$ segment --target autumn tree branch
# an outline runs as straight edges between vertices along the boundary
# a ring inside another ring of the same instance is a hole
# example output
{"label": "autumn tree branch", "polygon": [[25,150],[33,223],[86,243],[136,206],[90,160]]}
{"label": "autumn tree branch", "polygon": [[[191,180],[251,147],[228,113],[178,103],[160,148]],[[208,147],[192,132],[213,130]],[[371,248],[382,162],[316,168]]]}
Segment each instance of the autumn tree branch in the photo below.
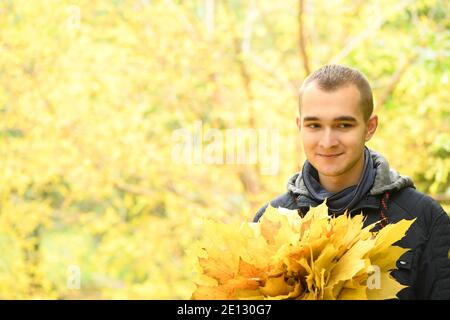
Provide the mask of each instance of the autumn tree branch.
{"label": "autumn tree branch", "polygon": [[450,202],[450,195],[446,194],[434,194],[436,195],[431,195],[431,196],[435,201],[440,202],[446,202],[446,203]]}
{"label": "autumn tree branch", "polygon": [[381,28],[385,22],[393,16],[401,12],[408,6],[413,2],[410,0],[404,0],[393,5],[388,13],[383,15],[383,13],[379,7],[373,15],[374,19],[370,21],[366,29],[350,39],[345,45],[334,57],[330,59],[330,63],[338,63],[346,57],[356,48],[368,38],[374,36]]}
{"label": "autumn tree branch", "polygon": [[413,63],[417,55],[410,55],[403,64],[392,76],[388,84],[385,89],[381,94],[379,100],[377,104],[377,108],[383,106],[395,90],[397,86],[400,82],[403,76],[407,70]]}
{"label": "autumn tree branch", "polygon": [[299,0],[298,22],[299,30],[299,39],[300,57],[302,61],[303,65],[303,69],[306,76],[310,73],[310,69],[309,60],[306,49],[306,29],[304,20],[305,4],[305,0]]}

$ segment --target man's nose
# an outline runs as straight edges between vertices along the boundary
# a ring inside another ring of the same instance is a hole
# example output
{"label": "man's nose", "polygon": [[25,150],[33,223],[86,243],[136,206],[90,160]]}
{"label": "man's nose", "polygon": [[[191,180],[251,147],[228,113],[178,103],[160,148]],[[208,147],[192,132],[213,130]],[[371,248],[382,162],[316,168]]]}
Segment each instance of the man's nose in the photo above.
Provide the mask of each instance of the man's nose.
{"label": "man's nose", "polygon": [[322,134],[319,142],[319,146],[322,148],[327,149],[334,147],[338,145],[338,140],[336,134],[330,129],[325,129]]}

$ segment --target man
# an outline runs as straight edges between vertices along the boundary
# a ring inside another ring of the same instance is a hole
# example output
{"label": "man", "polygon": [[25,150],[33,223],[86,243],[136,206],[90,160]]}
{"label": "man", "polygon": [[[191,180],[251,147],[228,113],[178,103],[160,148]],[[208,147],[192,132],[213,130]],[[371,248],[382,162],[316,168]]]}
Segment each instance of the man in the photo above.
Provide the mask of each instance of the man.
{"label": "man", "polygon": [[[392,273],[399,283],[409,286],[398,293],[398,299],[450,299],[450,261],[448,257],[450,246],[450,218],[438,203],[428,196],[416,190],[412,181],[409,177],[399,175],[395,170],[389,168],[387,160],[380,154],[366,147],[365,142],[370,140],[377,128],[378,118],[373,112],[372,90],[366,78],[358,70],[338,65],[327,65],[307,77],[300,90],[299,103],[299,116],[296,120],[301,134],[306,160],[301,171],[289,179],[287,186],[288,191],[270,202],[272,206],[298,210],[299,214],[303,215],[308,211],[310,206],[316,206],[326,199],[330,214],[338,215],[348,210],[351,215],[362,212],[366,217],[365,225],[377,222],[376,231],[390,223],[395,223],[400,220],[417,218],[404,237],[396,245],[411,249],[397,260],[397,268]],[[265,204],[255,216],[254,223],[260,219],[269,204]]]}

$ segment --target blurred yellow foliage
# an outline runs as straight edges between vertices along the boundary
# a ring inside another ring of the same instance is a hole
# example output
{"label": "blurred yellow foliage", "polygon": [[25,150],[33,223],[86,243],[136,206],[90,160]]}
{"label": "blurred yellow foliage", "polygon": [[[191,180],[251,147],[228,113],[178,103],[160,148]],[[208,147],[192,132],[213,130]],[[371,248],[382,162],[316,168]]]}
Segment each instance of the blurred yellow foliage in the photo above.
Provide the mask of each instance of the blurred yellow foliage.
{"label": "blurred yellow foliage", "polygon": [[[343,0],[330,2],[305,1],[303,28],[304,52],[299,51],[298,1],[173,1],[122,0],[100,1],[45,1],[5,0],[0,5],[0,299],[66,298],[97,298],[188,299],[192,291],[193,273],[184,250],[203,237],[202,218],[212,218],[227,222],[249,220],[260,205],[285,190],[285,180],[297,170],[304,160],[295,125],[297,89],[307,72],[330,62],[349,64],[362,70],[372,82],[381,122],[377,135],[369,146],[383,153],[400,172],[413,177],[419,190],[436,194],[449,194],[448,51],[448,6],[445,1],[415,0],[394,5],[388,0],[369,2]],[[270,175],[261,174],[261,163],[216,165],[175,163],[173,157],[173,132],[178,129],[192,130],[195,121],[201,121],[204,129],[273,129],[279,132],[279,170]]]}

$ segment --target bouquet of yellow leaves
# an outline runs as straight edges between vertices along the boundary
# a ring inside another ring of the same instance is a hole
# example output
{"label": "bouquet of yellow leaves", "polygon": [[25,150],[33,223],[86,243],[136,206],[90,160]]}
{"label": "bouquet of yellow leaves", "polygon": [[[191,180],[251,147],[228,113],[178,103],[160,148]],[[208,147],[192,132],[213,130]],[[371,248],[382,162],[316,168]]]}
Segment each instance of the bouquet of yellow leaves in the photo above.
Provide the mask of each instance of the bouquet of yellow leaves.
{"label": "bouquet of yellow leaves", "polygon": [[196,269],[197,273],[196,288],[192,295],[192,299],[290,299],[309,300],[332,299],[385,299],[396,298],[396,294],[405,287],[397,282],[389,273],[394,268],[399,257],[408,250],[392,244],[402,238],[414,220],[402,220],[395,224],[389,224],[376,233],[372,232],[373,224],[363,228],[364,219],[362,214],[351,217],[347,213],[336,217],[329,217],[327,206],[323,204],[315,208],[311,208],[303,218],[294,210],[268,208],[259,223],[225,224],[212,221],[205,221],[206,243],[198,243],[191,253],[196,257]]}

